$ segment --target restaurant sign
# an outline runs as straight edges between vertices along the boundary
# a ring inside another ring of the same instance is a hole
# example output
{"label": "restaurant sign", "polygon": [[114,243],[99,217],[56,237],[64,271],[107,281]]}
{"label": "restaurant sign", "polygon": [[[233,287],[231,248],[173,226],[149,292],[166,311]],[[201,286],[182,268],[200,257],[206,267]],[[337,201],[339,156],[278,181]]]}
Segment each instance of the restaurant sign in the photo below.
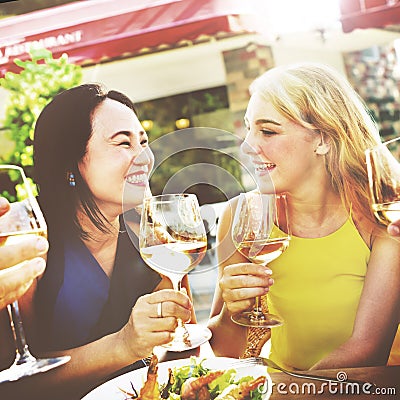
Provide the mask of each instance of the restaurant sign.
{"label": "restaurant sign", "polygon": [[72,44],[81,42],[83,37],[83,30],[76,30],[56,35],[46,36],[37,40],[31,40],[25,41],[26,38],[19,39],[0,47],[0,65],[7,64],[13,59],[29,53],[31,49],[45,48],[50,50],[54,48],[58,48]]}

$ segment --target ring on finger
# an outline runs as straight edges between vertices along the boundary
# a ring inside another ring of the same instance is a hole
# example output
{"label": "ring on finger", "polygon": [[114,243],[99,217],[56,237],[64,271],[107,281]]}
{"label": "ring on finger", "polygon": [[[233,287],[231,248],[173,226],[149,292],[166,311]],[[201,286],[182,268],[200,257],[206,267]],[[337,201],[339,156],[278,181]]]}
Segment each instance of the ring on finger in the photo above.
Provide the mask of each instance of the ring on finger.
{"label": "ring on finger", "polygon": [[163,318],[162,309],[162,302],[161,302],[157,304],[157,317],[159,318]]}

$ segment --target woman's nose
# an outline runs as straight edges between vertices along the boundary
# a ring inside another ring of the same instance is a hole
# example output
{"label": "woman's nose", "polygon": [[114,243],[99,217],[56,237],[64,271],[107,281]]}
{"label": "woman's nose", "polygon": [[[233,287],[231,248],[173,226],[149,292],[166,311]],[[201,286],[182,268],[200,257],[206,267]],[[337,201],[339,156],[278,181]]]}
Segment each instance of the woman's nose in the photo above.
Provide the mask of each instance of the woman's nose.
{"label": "woman's nose", "polygon": [[256,145],[248,140],[248,138],[246,138],[242,143],[240,147],[241,152],[242,152],[247,155],[251,155],[258,154],[258,151]]}
{"label": "woman's nose", "polygon": [[139,154],[136,155],[133,160],[133,163],[139,165],[146,165],[151,164],[154,158],[153,154],[149,147],[146,147],[142,149]]}

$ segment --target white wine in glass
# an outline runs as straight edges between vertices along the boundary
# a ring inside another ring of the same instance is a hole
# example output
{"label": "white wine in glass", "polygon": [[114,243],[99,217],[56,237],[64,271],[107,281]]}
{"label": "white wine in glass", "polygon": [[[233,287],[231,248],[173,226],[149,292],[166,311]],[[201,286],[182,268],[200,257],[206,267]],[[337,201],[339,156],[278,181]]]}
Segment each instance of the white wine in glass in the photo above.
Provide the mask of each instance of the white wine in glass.
{"label": "white wine in glass", "polygon": [[[10,204],[10,210],[0,217],[0,246],[10,246],[21,242],[28,236],[34,235],[47,237],[47,227],[41,211],[37,202],[31,191],[30,184],[26,177],[22,168],[12,165],[0,165],[0,189],[12,192],[17,188],[16,192],[13,195],[13,199],[9,198]],[[70,356],[64,356],[52,358],[35,358],[30,352],[26,340],[19,308],[18,300],[7,306],[16,349],[16,356],[12,365],[7,369],[0,372],[0,383],[5,382],[18,380],[24,377],[50,370],[64,364],[70,360]]]}
{"label": "white wine in glass", "polygon": [[[287,204],[285,195],[279,195],[261,194],[257,192],[240,193],[232,227],[232,239],[237,250],[251,262],[265,266],[278,257],[287,249],[290,239],[290,229],[288,221]],[[261,304],[261,298],[257,296],[253,309],[249,311],[234,314],[230,317],[234,322],[242,326],[270,328],[281,325],[284,321],[280,316],[269,313],[264,313]]]}
{"label": "white wine in glass", "polygon": [[371,201],[371,207],[378,221],[385,225],[400,219],[400,137],[380,144],[370,149],[366,150],[366,159]]}
{"label": "white wine in glass", "polygon": [[[148,197],[144,200],[140,225],[139,243],[141,256],[148,266],[171,280],[174,290],[180,291],[183,277],[197,266],[201,261],[206,253],[207,243],[205,228],[201,216],[197,197],[192,194],[168,194]],[[164,346],[170,351],[183,351],[194,348],[205,342],[212,336],[209,329],[196,324],[185,325],[180,319],[172,341]]]}

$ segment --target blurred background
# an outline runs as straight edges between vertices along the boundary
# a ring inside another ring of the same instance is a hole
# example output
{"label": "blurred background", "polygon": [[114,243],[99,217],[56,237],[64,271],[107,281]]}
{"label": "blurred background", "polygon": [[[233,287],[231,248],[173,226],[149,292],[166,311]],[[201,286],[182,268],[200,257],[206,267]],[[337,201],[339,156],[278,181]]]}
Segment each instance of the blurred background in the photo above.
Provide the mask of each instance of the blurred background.
{"label": "blurred background", "polygon": [[[0,162],[22,165],[30,176],[33,168],[32,149],[34,123],[41,110],[54,95],[67,88],[84,82],[102,82],[109,88],[120,90],[132,98],[137,105],[139,116],[154,145],[156,160],[170,144],[169,156],[163,157],[151,179],[152,193],[161,193],[166,182],[175,182],[172,178],[188,165],[214,165],[228,172],[232,179],[214,176],[214,180],[191,184],[189,179],[174,179],[181,185],[170,190],[185,190],[198,194],[209,228],[210,248],[205,261],[207,273],[193,273],[191,278],[198,317],[202,322],[207,318],[216,279],[215,243],[216,221],[225,201],[242,191],[252,187],[252,180],[238,151],[238,145],[244,136],[243,118],[249,97],[248,88],[253,79],[271,67],[301,61],[316,61],[330,65],[348,78],[353,86],[365,101],[380,127],[382,140],[400,135],[400,110],[399,91],[400,69],[400,1],[394,0],[101,0],[17,0],[0,2]],[[186,133],[182,140],[202,149],[185,148],[177,152],[173,150],[176,143],[159,139],[174,131]]]}

